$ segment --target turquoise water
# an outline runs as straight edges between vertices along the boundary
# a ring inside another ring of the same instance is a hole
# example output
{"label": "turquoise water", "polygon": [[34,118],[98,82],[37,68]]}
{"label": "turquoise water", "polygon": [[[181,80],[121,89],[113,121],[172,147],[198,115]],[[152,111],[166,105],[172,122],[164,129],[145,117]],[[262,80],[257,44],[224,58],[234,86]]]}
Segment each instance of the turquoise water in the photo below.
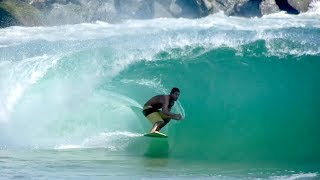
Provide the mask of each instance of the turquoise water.
{"label": "turquoise water", "polygon": [[268,164],[224,163],[217,163],[210,161],[197,161],[185,159],[159,158],[140,156],[134,156],[115,153],[109,153],[104,149],[47,150],[22,151],[1,151],[1,160],[0,167],[1,179],[318,179],[318,168],[316,165]]}
{"label": "turquoise water", "polygon": [[[160,19],[137,21],[130,21],[114,25],[101,22],[50,27],[11,27],[0,30],[0,172],[3,179],[55,179],[59,178],[74,179],[100,178],[121,179],[319,179],[320,148],[319,137],[320,78],[319,74],[320,62],[320,17],[316,10],[297,16],[278,14],[249,19],[223,16],[219,14],[196,20],[180,19]],[[179,87],[181,91],[180,98],[173,110],[186,118],[182,121],[173,121],[162,131],[170,137],[167,139],[153,139],[141,136],[150,130],[151,126],[141,113],[141,107],[151,96],[161,93],[168,93],[173,86]]]}

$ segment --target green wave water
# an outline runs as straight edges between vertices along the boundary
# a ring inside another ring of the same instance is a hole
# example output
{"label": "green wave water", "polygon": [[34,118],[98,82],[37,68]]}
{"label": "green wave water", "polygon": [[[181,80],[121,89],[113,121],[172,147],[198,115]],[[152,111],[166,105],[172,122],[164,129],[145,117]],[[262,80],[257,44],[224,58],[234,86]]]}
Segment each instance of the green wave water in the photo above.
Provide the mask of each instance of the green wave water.
{"label": "green wave water", "polygon": [[[39,149],[102,148],[109,152],[175,159],[205,160],[209,162],[232,162],[319,163],[320,159],[319,131],[320,83],[319,68],[320,40],[320,19],[307,14],[293,18],[289,16],[271,16],[258,19],[246,19],[217,15],[197,20],[175,19],[160,19],[144,21],[131,21],[117,25],[112,25],[101,22],[57,27],[12,27],[0,30],[1,37],[0,42],[0,146],[5,149],[15,149],[34,148]],[[166,140],[154,141],[140,136],[151,129],[151,124],[142,116],[141,107],[151,96],[161,93],[168,93],[172,87],[179,87],[182,95],[173,110],[186,116],[183,121],[173,121],[163,130],[170,137]]]}

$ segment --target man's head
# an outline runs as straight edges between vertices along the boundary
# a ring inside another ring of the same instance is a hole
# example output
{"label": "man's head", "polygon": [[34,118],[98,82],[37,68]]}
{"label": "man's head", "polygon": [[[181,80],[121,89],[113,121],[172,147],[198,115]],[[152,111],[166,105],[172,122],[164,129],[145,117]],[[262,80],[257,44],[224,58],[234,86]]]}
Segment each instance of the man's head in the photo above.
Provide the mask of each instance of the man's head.
{"label": "man's head", "polygon": [[181,91],[177,88],[176,87],[172,88],[172,89],[170,93],[170,97],[175,101],[179,98],[180,92]]}

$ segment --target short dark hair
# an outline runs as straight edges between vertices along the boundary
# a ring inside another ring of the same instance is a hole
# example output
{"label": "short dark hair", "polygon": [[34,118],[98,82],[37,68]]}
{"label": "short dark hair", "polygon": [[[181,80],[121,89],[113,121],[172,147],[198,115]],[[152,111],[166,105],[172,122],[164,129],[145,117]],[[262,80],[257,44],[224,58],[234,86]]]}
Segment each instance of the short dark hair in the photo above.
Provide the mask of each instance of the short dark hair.
{"label": "short dark hair", "polygon": [[172,89],[170,94],[172,94],[176,92],[180,92],[179,88],[175,87],[173,88]]}

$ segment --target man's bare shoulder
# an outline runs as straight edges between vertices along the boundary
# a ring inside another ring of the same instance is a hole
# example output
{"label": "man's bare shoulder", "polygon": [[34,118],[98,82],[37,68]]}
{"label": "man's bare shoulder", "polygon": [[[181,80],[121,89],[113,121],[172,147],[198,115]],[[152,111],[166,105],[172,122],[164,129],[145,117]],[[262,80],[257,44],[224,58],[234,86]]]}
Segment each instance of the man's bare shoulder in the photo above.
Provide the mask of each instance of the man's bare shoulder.
{"label": "man's bare shoulder", "polygon": [[165,99],[166,95],[157,95],[152,98],[153,99],[157,101],[161,101]]}
{"label": "man's bare shoulder", "polygon": [[152,96],[151,101],[154,103],[164,103],[165,102],[168,97],[169,99],[169,96],[167,95],[157,95],[153,97]]}

